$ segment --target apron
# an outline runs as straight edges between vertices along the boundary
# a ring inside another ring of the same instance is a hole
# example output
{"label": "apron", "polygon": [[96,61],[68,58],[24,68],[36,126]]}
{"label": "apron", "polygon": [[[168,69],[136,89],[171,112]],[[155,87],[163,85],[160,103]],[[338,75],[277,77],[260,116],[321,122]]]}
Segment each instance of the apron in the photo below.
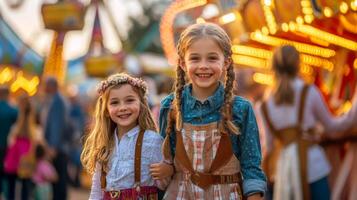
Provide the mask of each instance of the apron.
{"label": "apron", "polygon": [[[218,123],[214,122],[204,125],[195,125],[184,123],[183,128],[181,132],[176,132],[176,151],[174,160],[174,164],[176,172],[173,177],[166,191],[164,199],[174,199],[197,200],[211,199],[214,200],[242,199],[241,185],[242,181],[240,170],[240,163],[233,153],[232,147],[229,135],[225,134],[221,134],[218,130]],[[167,134],[164,143],[169,143],[169,137]]]}
{"label": "apron", "polygon": [[[298,123],[294,126],[289,127],[278,130],[276,129],[271,120],[268,113],[267,103],[265,101],[262,105],[263,114],[269,128],[276,139],[274,143],[276,145],[270,154],[265,159],[263,168],[264,168],[269,179],[275,177],[274,192],[273,199],[277,200],[293,199],[298,200],[310,200],[310,191],[307,176],[307,158],[308,148],[313,145],[313,143],[302,138],[303,131],[302,129],[302,125],[304,113],[304,107],[306,96],[309,86],[305,85],[302,91],[298,110]],[[306,134],[313,135],[313,132],[307,131]]]}

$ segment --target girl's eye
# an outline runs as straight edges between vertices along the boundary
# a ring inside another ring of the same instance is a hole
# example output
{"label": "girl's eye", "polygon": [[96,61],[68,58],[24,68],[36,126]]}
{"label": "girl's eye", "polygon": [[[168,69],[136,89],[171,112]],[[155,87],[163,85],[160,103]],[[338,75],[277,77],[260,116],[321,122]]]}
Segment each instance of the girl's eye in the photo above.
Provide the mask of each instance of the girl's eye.
{"label": "girl's eye", "polygon": [[130,103],[135,101],[135,99],[128,99],[125,101]]}
{"label": "girl's eye", "polygon": [[195,60],[199,60],[199,58],[197,57],[190,57],[190,60],[197,61]]}
{"label": "girl's eye", "polygon": [[114,105],[118,104],[118,101],[112,101],[111,100],[110,105]]}
{"label": "girl's eye", "polygon": [[215,60],[219,59],[215,56],[211,56],[210,58],[209,56],[209,60]]}

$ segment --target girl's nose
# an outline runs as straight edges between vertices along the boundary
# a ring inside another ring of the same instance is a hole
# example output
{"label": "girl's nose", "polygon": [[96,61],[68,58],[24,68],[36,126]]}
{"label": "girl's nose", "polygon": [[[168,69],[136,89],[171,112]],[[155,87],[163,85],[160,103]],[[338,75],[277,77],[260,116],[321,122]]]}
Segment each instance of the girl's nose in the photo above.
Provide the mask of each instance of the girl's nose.
{"label": "girl's nose", "polygon": [[126,111],[127,109],[128,108],[124,105],[120,105],[122,106],[119,106],[119,111]]}
{"label": "girl's nose", "polygon": [[208,69],[209,68],[207,62],[202,62],[201,64],[200,62],[199,69]]}

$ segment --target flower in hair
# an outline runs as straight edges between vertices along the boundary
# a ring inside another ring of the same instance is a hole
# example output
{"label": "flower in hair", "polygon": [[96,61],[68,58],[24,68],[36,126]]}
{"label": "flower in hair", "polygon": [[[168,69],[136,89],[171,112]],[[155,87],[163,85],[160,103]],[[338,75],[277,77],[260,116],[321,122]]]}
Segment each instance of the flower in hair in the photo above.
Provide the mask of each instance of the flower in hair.
{"label": "flower in hair", "polygon": [[148,88],[146,82],[140,78],[135,78],[128,75],[124,73],[120,73],[109,76],[106,80],[101,81],[101,82],[98,87],[97,91],[99,95],[103,95],[106,90],[111,86],[119,85],[124,84],[128,84],[132,86],[140,89],[144,91],[145,95],[147,94]]}

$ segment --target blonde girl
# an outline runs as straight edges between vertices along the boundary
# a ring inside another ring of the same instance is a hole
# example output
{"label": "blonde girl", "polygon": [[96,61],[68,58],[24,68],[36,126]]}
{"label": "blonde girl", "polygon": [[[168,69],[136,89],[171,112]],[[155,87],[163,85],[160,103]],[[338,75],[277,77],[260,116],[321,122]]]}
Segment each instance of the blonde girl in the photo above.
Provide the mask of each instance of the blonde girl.
{"label": "blonde girl", "polygon": [[94,126],[90,132],[85,142],[81,158],[84,167],[93,174],[92,186],[90,199],[118,199],[157,198],[157,189],[155,186],[155,182],[149,174],[149,164],[160,162],[162,158],[161,149],[162,139],[160,135],[156,133],[157,129],[148,106],[147,97],[147,87],[145,82],[140,79],[132,77],[126,74],[121,73],[109,76],[106,80],[102,81],[98,89],[99,97],[97,101],[95,112]]}
{"label": "blonde girl", "polygon": [[165,163],[151,169],[154,177],[162,178],[166,176],[167,166],[171,164],[174,172],[170,183],[163,198],[171,199],[240,199],[244,196],[250,199],[262,199],[266,186],[265,176],[260,167],[261,155],[258,130],[252,107],[250,102],[238,96],[233,95],[233,87],[235,79],[232,60],[231,42],[229,37],[222,28],[214,24],[208,23],[202,23],[189,26],[181,35],[177,45],[178,57],[178,63],[176,69],[176,81],[174,93],[168,96],[162,100],[159,120],[161,134],[166,138],[163,146]]}

